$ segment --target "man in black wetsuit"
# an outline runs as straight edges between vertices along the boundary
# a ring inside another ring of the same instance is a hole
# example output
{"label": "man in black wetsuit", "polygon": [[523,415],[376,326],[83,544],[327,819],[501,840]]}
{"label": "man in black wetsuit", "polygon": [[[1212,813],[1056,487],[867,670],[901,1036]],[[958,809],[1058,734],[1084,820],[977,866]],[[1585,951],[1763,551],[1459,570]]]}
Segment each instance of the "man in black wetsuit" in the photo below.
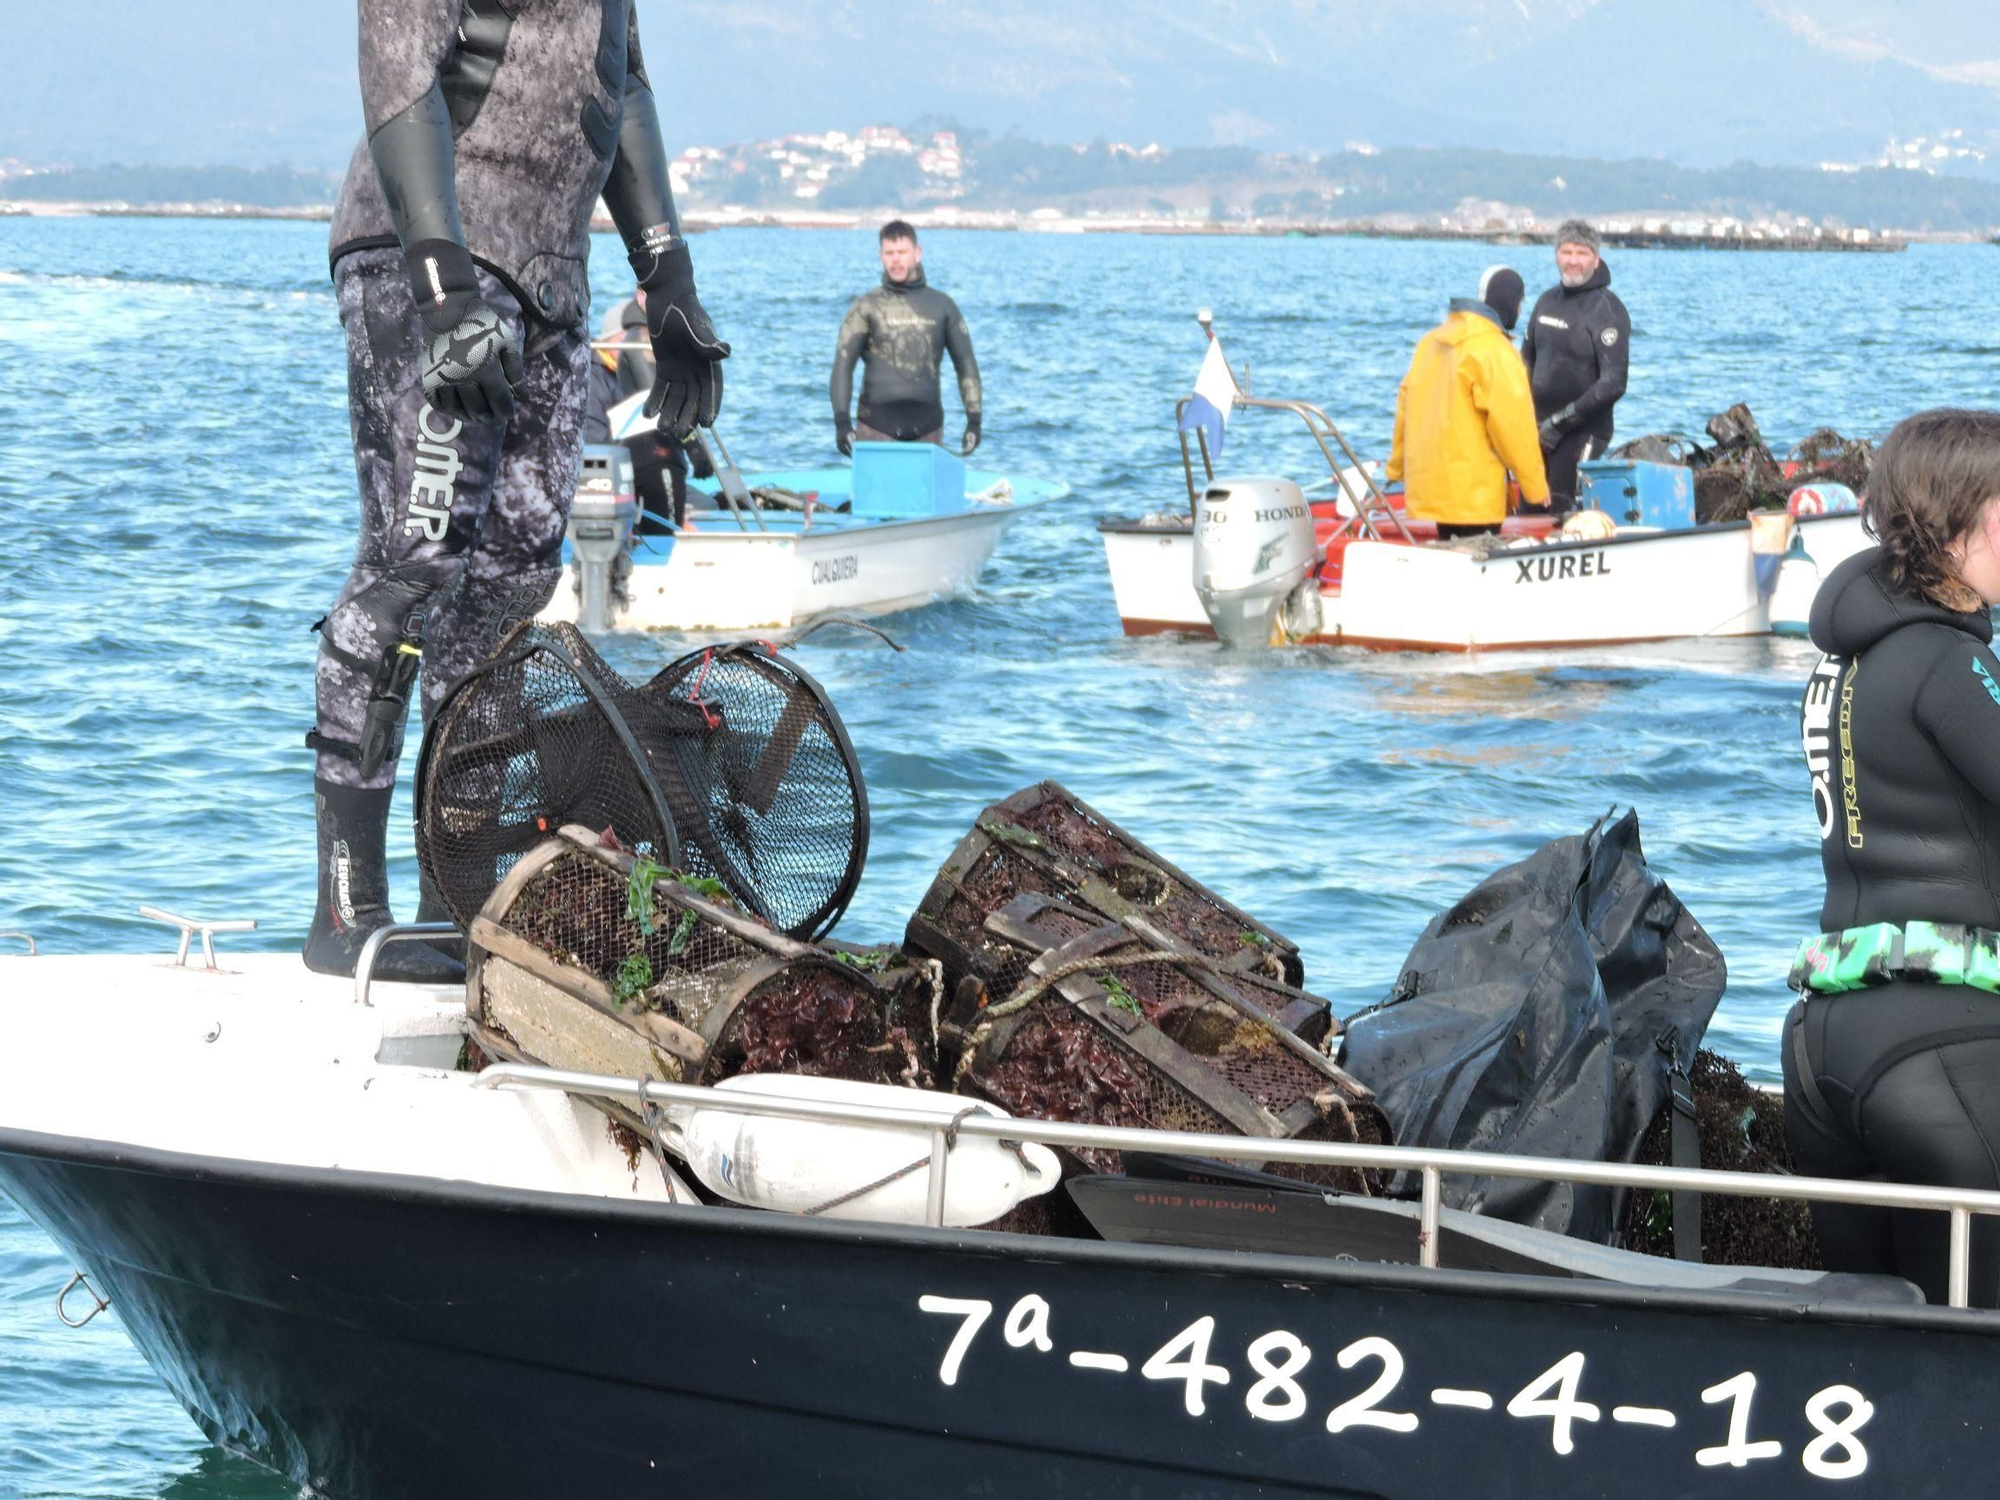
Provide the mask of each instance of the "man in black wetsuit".
{"label": "man in black wetsuit", "polygon": [[[1808,1174],[2000,1190],[2000,754],[2000,661],[1991,648],[1991,606],[2000,592],[2000,413],[1938,411],[1908,419],[1883,444],[1870,481],[1870,523],[1885,543],[1844,561],[1821,586],[1811,611],[1811,639],[1825,654],[1805,690],[1801,726],[1826,883],[1820,935],[1802,948],[1792,981],[1807,993],[1783,1031],[1787,1130],[1800,1171]],[[1897,1273],[1921,1284],[1932,1301],[1944,1301],[1949,1227],[1944,1213],[1814,1205],[1815,1226],[1828,1269]],[[1972,1290],[1975,1304],[2000,1306],[2000,1224],[1975,1218]]]}
{"label": "man in black wetsuit", "polygon": [[[420,667],[426,716],[513,622],[534,616],[551,596],[579,464],[586,387],[589,223],[600,192],[618,226],[646,301],[657,376],[646,410],[676,440],[714,419],[721,395],[719,362],[729,354],[700,305],[667,176],[667,158],[638,40],[632,0],[359,0],[360,80],[366,127],[334,211],[330,255],[348,353],[350,417],[360,489],[360,538],[350,576],[321,627],[315,730],[319,892],[304,959],[318,972],[350,973],[367,934],[391,920],[384,866],[387,816],[411,691]],[[449,965],[425,946],[386,949],[382,977],[446,978]]]}
{"label": "man in black wetsuit", "polygon": [[[970,457],[981,440],[982,389],[968,329],[954,300],[927,285],[915,230],[899,219],[882,227],[878,238],[883,274],[881,284],[854,301],[841,323],[830,383],[837,446],[843,455],[852,455],[852,440],[940,442],[942,437],[941,363],[948,352],[956,373],[966,420],[960,453]],[[851,417],[853,371],[858,360],[866,364],[858,411]]]}
{"label": "man in black wetsuit", "polygon": [[[1530,373],[1551,495],[1549,509],[1558,516],[1576,506],[1578,463],[1605,454],[1613,435],[1613,409],[1626,390],[1631,327],[1628,312],[1610,288],[1610,271],[1601,258],[1601,236],[1583,220],[1569,220],[1558,229],[1556,253],[1560,284],[1541,295],[1529,319],[1521,351]],[[1525,512],[1541,509],[1524,504]]]}

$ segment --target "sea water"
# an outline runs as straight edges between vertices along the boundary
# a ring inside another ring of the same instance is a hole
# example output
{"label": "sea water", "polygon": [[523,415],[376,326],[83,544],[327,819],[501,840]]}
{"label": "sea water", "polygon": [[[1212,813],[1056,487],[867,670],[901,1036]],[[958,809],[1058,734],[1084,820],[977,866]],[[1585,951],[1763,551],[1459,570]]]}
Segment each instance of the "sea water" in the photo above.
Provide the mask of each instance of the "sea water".
{"label": "sea water", "polygon": [[[1553,278],[1547,249],[1379,241],[943,233],[925,236],[927,272],[967,313],[987,394],[982,467],[1065,479],[1074,494],[1011,530],[975,598],[888,620],[907,653],[829,630],[801,653],[835,698],[865,765],[874,817],[868,868],[841,935],[890,940],[982,805],[1052,776],[1302,946],[1310,985],[1345,1014],[1381,996],[1426,919],[1497,867],[1624,804],[1640,810],[1648,856],[1726,952],[1731,984],[1709,1040],[1770,1080],[1792,946],[1814,926],[1820,879],[1795,711],[1811,648],[1769,639],[1468,659],[1323,651],[1231,654],[1213,645],[1122,636],[1093,520],[1185,504],[1172,412],[1204,353],[1194,310],[1211,306],[1228,355],[1255,393],[1321,403],[1365,455],[1383,455],[1411,345],[1494,259],[1510,259],[1536,290]],[[0,571],[0,929],[28,929],[46,952],[158,951],[173,935],[137,917],[139,902],[262,923],[224,948],[296,947],[312,903],[312,623],[332,601],[353,550],[356,498],[347,434],[343,353],[318,225],[87,218],[0,220],[0,506],[12,546]],[[1746,399],[1780,447],[1822,424],[1870,437],[1927,405],[1994,403],[1993,248],[1977,244],[1872,256],[1613,251],[1614,285],[1633,313],[1632,390],[1617,410],[1621,436],[1681,428]],[[73,1333],[52,1316],[68,1261],[0,1199],[0,1495],[291,1499],[288,1487],[207,1445],[107,1315]],[[825,378],[841,311],[877,277],[872,233],[729,230],[693,240],[702,298],[730,343],[723,431],[746,469],[835,462]],[[1222,469],[1311,476],[1314,451],[1288,417],[1247,413],[1232,426]],[[593,255],[599,314],[630,287],[619,246],[601,237]],[[626,636],[608,654],[638,674],[678,652],[679,642]],[[415,872],[400,822],[393,876],[407,916]],[[77,1047],[91,1046],[88,997],[77,997]]]}

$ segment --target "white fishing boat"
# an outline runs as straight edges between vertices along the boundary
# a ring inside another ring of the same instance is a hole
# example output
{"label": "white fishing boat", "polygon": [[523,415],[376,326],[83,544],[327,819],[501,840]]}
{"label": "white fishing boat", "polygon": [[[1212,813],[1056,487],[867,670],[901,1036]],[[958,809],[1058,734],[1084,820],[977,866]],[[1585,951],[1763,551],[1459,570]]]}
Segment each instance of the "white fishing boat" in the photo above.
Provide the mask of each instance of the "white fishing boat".
{"label": "white fishing boat", "polygon": [[[1991,1475],[1998,1317],[1965,1307],[1972,1218],[2000,1211],[1991,1193],[1310,1141],[1285,1141],[892,1109],[835,1097],[779,1098],[518,1065],[456,1071],[467,1022],[463,991],[339,980],[307,974],[295,955],[224,955],[215,969],[133,954],[0,959],[0,1187],[71,1256],[77,1278],[41,1289],[67,1323],[116,1322],[210,1440],[329,1500],[409,1500],[456,1493],[512,1500],[577,1490],[887,1500],[965,1493],[1246,1500],[1253,1496],[1624,1495],[1635,1498],[1978,1495]],[[1903,1282],[1657,1260],[1440,1206],[1440,1182],[1465,1174],[1922,1207],[1950,1216],[1952,1306],[1930,1307]],[[1066,1188],[1094,1228],[1079,1238],[956,1227],[950,1208],[978,1150],[1037,1158],[1043,1145],[1406,1171],[1423,1179],[1420,1203],[1347,1195],[1274,1179],[1098,1176]],[[710,1109],[824,1141],[830,1168],[863,1132],[911,1178],[902,1212],[867,1199],[842,1219],[700,1201],[669,1151]],[[688,1123],[646,1134],[609,1128],[604,1103]],[[31,1349],[15,1362],[21,1381],[55,1378]],[[90,997],[90,1043],[76,1045],[80,996]]]}
{"label": "white fishing boat", "polygon": [[1638,525],[1601,511],[1559,533],[1547,518],[1511,517],[1500,537],[1440,543],[1434,525],[1406,517],[1320,409],[1307,403],[1237,396],[1236,407],[1290,412],[1304,421],[1326,467],[1317,498],[1287,479],[1263,476],[1218,479],[1203,447],[1204,480],[1197,481],[1194,452],[1181,440],[1190,511],[1099,522],[1122,626],[1127,635],[1180,634],[1262,642],[1450,652],[1587,646],[1771,633],[1776,616],[1801,632],[1819,577],[1867,542],[1856,513],[1802,514],[1706,525]]}
{"label": "white fishing boat", "polygon": [[[717,478],[690,483],[690,507],[680,523],[639,515],[619,448],[588,453],[566,550],[565,577],[542,618],[581,624],[586,629],[785,632],[825,615],[882,615],[971,594],[1006,528],[1023,515],[1069,493],[1065,483],[964,468],[955,456],[931,445],[856,443],[854,466],[740,474],[719,439],[704,433]],[[637,396],[612,412],[614,438],[638,423]]]}

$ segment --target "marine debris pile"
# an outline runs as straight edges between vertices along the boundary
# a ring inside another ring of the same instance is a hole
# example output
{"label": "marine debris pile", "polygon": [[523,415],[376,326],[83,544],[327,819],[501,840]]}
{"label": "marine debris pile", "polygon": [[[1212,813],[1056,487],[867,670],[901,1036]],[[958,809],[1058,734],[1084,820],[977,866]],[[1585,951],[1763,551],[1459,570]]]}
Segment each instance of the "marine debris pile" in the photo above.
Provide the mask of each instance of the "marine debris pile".
{"label": "marine debris pile", "polygon": [[1705,445],[1681,434],[1654,434],[1635,439],[1611,451],[1610,457],[1687,465],[1694,471],[1695,519],[1702,523],[1741,520],[1756,510],[1785,510],[1800,489],[1838,485],[1857,498],[1864,492],[1875,450],[1868,440],[1847,438],[1830,428],[1816,429],[1780,459],[1764,440],[1754,414],[1746,404],[1739,403],[1708,418],[1704,430],[1710,441]]}
{"label": "marine debris pile", "polygon": [[[905,1100],[910,1089],[1046,1120],[1278,1141],[1418,1145],[1630,1163],[1700,1123],[1703,1150],[1782,1171],[1782,1137],[1745,1115],[1740,1078],[1697,1051],[1726,979],[1721,955],[1677,897],[1645,864],[1636,814],[1602,821],[1492,875],[1425,927],[1387,998],[1343,1024],[1306,985],[1298,945],[1201,883],[1052,780],[984,808],[942,864],[897,944],[855,945],[825,936],[857,880],[867,832],[866,792],[839,716],[811,678],[771,647],[715,647],[681,658],[640,687],[625,682],[573,631],[520,630],[452,697],[425,743],[419,814],[419,855],[468,934],[468,1065],[503,1060],[668,1084],[740,1087],[755,1075],[827,1080]],[[1445,1206],[1598,1244],[1658,1250],[1681,1204],[1630,1201],[1619,1191],[1457,1175],[1446,1178]],[[1411,1200],[1418,1184],[1360,1168],[1149,1157],[1082,1145],[1059,1154],[1064,1179],[1232,1171],[1258,1189]],[[1792,1223],[1740,1220],[1732,1199],[1701,1221],[1711,1255],[1811,1256]],[[922,1164],[862,1183],[834,1137],[808,1135],[807,1195],[825,1171],[825,1206],[846,1208]],[[1001,1227],[1045,1233],[1091,1233],[1088,1207],[1059,1193],[999,1207]],[[673,1146],[655,1111],[597,1100],[629,1148]],[[724,1172],[765,1169],[749,1139],[716,1153]],[[710,1201],[758,1202],[734,1182],[701,1178]],[[1030,1195],[1050,1194],[1054,1172],[1022,1176]],[[1746,1158],[1731,1145],[1749,1129],[1763,1154]]]}
{"label": "marine debris pile", "polygon": [[[1784,1129],[1782,1097],[1748,1083],[1732,1061],[1704,1047],[1697,1052],[1689,1078],[1695,1109],[1700,1166],[1707,1170],[1793,1174],[1795,1168]],[[1798,1201],[1733,1197],[1709,1199],[1701,1208],[1701,1256],[1706,1263],[1821,1270],[1820,1251],[1808,1208]],[[1670,1193],[1648,1192],[1628,1196],[1619,1240],[1628,1247],[1658,1255],[1673,1255],[1673,1202]],[[1663,1167],[1672,1163],[1671,1117],[1663,1110],[1640,1144],[1636,1162]]]}

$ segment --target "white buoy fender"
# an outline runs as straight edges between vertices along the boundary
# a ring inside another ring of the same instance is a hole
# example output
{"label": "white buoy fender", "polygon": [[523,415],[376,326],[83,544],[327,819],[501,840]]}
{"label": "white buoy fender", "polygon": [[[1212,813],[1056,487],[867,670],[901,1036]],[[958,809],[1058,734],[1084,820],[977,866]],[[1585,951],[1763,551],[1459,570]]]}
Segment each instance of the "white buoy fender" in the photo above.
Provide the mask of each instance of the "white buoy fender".
{"label": "white buoy fender", "polygon": [[1769,606],[1771,629],[1775,635],[1797,638],[1808,637],[1811,610],[1820,582],[1819,569],[1811,558],[1801,552],[1793,551],[1784,556],[1780,562]]}
{"label": "white buoy fender", "polygon": [[[983,1101],[885,1085],[785,1074],[743,1074],[716,1085],[716,1094],[742,1093],[807,1102],[867,1105],[910,1115],[909,1124],[875,1126],[742,1114],[717,1104],[674,1108],[668,1143],[710,1190],[739,1204],[788,1212],[820,1211],[825,1217],[909,1224],[925,1223],[933,1130],[969,1109],[1002,1119],[1007,1112]],[[1056,1155],[1041,1145],[959,1135],[949,1155],[944,1224],[964,1228],[991,1222],[1027,1198],[1050,1191],[1061,1178]]]}

